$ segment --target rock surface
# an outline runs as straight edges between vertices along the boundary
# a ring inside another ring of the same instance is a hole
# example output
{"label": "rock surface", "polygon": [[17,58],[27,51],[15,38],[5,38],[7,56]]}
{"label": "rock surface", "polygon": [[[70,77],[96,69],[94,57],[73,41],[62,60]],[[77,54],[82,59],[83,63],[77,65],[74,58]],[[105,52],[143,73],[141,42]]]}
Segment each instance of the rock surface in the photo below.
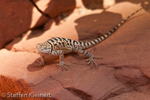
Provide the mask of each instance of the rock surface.
{"label": "rock surface", "polygon": [[105,10],[91,10],[82,9],[84,13],[80,13],[81,9],[77,9],[68,17],[66,21],[62,21],[59,25],[52,28],[46,31],[28,31],[23,37],[19,37],[3,49],[0,50],[0,75],[6,76],[12,78],[23,79],[35,93],[50,93],[52,97],[61,100],[145,100],[150,100],[150,93],[148,89],[150,86],[149,62],[150,56],[150,39],[149,41],[150,33],[149,35],[150,27],[150,14],[144,10],[142,10],[135,15],[130,19],[122,26],[111,36],[106,40],[99,44],[94,47],[87,50],[92,54],[98,56],[103,57],[103,60],[96,59],[97,65],[100,67],[91,69],[87,64],[84,56],[73,53],[66,55],[64,61],[71,67],[67,67],[68,71],[55,67],[58,62],[58,57],[46,55],[45,58],[46,62],[46,66],[37,66],[40,62],[40,55],[35,52],[35,47],[37,43],[43,42],[52,37],[63,37],[72,39],[77,40],[87,40],[96,38],[105,33],[116,25],[122,20],[135,11],[140,8],[140,5],[129,2],[121,2]]}
{"label": "rock surface", "polygon": [[[33,5],[27,0],[18,0],[20,1],[16,0],[12,1],[8,0],[0,0],[0,5],[1,3],[0,10],[1,10],[0,13],[0,26],[1,24],[0,31],[0,48],[2,48],[5,44],[21,34],[26,31],[30,28],[32,13]],[[13,24],[16,23],[18,24]],[[27,8],[29,9],[26,9]]]}
{"label": "rock surface", "polygon": [[[30,0],[0,0],[0,26],[1,24],[0,31],[0,48],[4,47],[7,43],[11,41],[15,38],[28,31],[29,29],[37,27],[42,25],[46,23],[49,19],[45,16],[40,13],[33,5]],[[76,0],[67,0],[69,1],[63,0],[33,0],[38,7],[45,13],[49,14],[51,17],[55,17],[61,13],[68,10],[73,10],[74,8],[82,6],[82,4],[80,0],[74,1]],[[13,24],[16,23],[18,24]]]}

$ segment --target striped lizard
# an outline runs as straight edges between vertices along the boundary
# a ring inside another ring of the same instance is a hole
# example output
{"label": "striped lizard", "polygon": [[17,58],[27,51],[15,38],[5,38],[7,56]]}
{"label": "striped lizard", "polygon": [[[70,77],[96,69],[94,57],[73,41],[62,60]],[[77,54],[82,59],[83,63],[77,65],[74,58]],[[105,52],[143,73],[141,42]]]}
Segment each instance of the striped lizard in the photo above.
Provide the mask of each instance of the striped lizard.
{"label": "striped lizard", "polygon": [[[91,54],[87,51],[84,50],[92,47],[98,44],[109,37],[112,33],[113,33],[122,25],[132,16],[139,11],[143,9],[144,8],[140,8],[125,19],[123,20],[113,28],[102,36],[99,37],[99,38],[89,41],[85,42],[81,41],[77,41],[69,39],[58,37],[52,38],[47,40],[46,42],[42,43],[38,43],[36,46],[36,47],[40,53],[48,54],[53,55],[59,56],[60,59],[59,64],[56,64],[63,69],[64,68],[66,69],[65,65],[66,66],[67,66],[64,62],[64,54],[67,54],[73,52],[77,52],[83,54],[88,57],[90,57],[87,60],[89,65],[90,63],[91,65],[91,69],[94,63],[97,68],[97,65],[94,60],[95,59],[97,58],[98,59],[102,57],[97,57]],[[44,66],[44,58],[41,56],[43,62],[42,63]]]}

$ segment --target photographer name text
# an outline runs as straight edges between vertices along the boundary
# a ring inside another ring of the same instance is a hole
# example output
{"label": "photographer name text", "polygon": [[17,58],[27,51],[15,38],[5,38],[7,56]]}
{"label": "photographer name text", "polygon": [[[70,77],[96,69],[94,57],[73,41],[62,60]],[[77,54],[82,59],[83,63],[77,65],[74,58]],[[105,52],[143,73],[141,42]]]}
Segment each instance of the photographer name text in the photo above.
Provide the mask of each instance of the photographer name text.
{"label": "photographer name text", "polygon": [[2,97],[15,98],[19,97],[24,98],[25,98],[29,97],[30,99],[30,97],[33,98],[43,97],[44,98],[50,98],[51,96],[51,94],[50,93],[44,94],[38,93],[30,92],[27,94],[19,92],[15,93],[7,92],[9,93],[2,93]]}

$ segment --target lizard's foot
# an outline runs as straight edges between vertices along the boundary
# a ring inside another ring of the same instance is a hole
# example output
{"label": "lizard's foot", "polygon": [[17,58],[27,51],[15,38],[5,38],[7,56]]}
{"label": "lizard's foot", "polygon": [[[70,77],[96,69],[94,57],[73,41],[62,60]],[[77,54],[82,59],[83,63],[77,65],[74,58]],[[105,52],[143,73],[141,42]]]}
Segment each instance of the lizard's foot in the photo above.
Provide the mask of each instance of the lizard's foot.
{"label": "lizard's foot", "polygon": [[69,66],[70,65],[66,65],[63,61],[56,65],[57,68],[61,67],[62,69],[63,71],[63,69],[68,70],[65,66]]}
{"label": "lizard's foot", "polygon": [[85,60],[88,61],[88,65],[92,64],[91,65],[91,69],[92,68],[94,63],[95,67],[97,67],[97,65],[95,61],[94,62],[94,58],[97,59],[104,59],[101,57],[90,56],[89,59]]}

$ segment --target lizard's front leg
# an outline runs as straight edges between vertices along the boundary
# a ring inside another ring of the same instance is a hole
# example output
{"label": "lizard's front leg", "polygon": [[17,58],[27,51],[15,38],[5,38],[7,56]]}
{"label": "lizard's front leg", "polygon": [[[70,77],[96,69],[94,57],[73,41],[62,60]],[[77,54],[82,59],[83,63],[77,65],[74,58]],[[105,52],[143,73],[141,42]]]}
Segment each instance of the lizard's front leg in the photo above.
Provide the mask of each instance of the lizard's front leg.
{"label": "lizard's front leg", "polygon": [[64,66],[69,66],[65,64],[64,61],[64,54],[60,54],[59,57],[59,61],[60,59],[59,64],[56,65],[62,68],[62,71],[64,69],[69,70]]}
{"label": "lizard's front leg", "polygon": [[54,55],[58,55],[59,57],[59,64],[55,65],[62,68],[62,70],[65,69],[67,70],[68,69],[64,66],[69,66],[65,64],[64,61],[64,54],[62,50],[56,50],[58,51],[53,51],[52,55],[53,54]]}
{"label": "lizard's front leg", "polygon": [[87,56],[88,57],[90,57],[85,61],[88,61],[88,65],[91,64],[91,69],[94,63],[97,68],[97,65],[95,61],[94,62],[94,58],[97,59],[102,59],[102,57],[96,57],[91,54],[87,51],[81,50],[77,50],[77,52],[81,53]]}

